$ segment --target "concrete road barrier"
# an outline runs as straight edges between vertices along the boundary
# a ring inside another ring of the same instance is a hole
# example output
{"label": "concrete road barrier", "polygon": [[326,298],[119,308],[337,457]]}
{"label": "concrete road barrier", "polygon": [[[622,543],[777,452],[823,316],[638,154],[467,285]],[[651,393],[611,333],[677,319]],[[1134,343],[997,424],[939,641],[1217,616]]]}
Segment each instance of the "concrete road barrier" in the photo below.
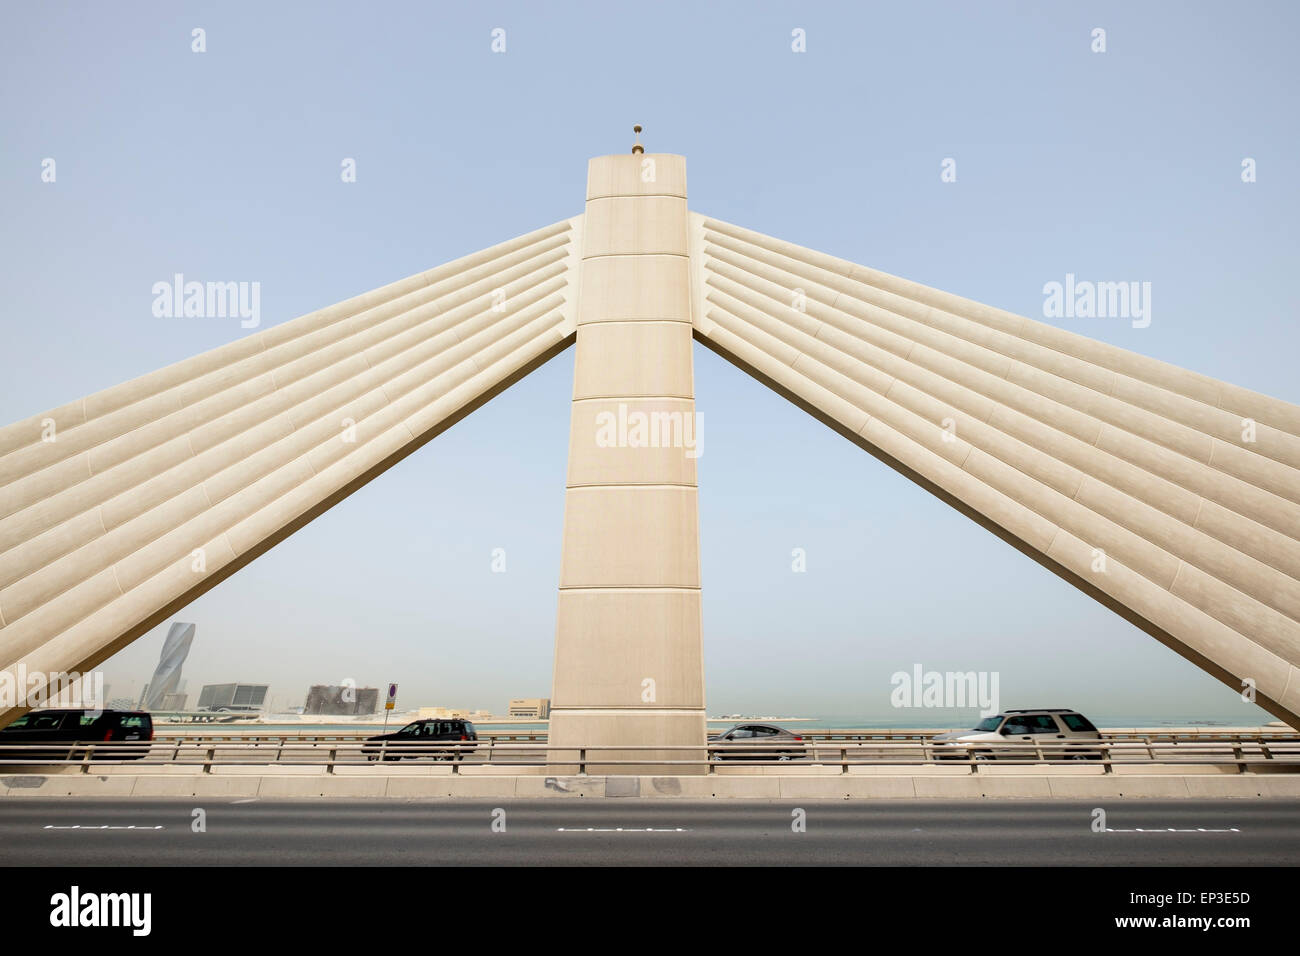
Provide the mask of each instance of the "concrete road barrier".
{"label": "concrete road barrier", "polygon": [[852,774],[832,776],[775,774],[648,776],[545,776],[537,774],[468,775],[395,773],[366,775],[235,773],[209,774],[152,773],[131,775],[119,774],[0,774],[0,797],[50,796],[158,797],[177,796],[390,798],[597,797],[816,799],[1092,798],[1097,797],[1212,798],[1300,797],[1300,774],[1251,774],[1181,773],[1103,775],[1082,773]]}

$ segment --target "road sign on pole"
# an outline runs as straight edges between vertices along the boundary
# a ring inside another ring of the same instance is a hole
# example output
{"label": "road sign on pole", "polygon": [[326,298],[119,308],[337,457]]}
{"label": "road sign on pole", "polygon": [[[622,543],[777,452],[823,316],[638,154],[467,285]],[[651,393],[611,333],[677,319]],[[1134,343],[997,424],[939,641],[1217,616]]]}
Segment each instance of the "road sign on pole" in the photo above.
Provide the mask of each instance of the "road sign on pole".
{"label": "road sign on pole", "polygon": [[385,704],[385,708],[384,733],[386,734],[389,717],[394,708],[397,695],[397,683],[390,683],[388,686],[387,696]]}

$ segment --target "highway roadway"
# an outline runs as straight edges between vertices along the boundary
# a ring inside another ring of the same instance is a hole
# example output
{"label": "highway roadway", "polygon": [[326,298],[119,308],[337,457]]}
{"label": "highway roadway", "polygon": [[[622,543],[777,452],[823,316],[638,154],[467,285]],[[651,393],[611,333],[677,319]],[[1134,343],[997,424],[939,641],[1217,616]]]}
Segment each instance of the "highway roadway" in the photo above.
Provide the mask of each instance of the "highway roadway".
{"label": "highway roadway", "polygon": [[[599,864],[1096,865],[1294,865],[1300,858],[1300,803],[1293,800],[1059,800],[875,801],[666,800],[561,798],[534,800],[281,800],[270,799],[10,798],[0,801],[0,865],[113,866],[178,865],[492,865]],[[1105,810],[1105,821],[1096,821],[1095,808]]]}

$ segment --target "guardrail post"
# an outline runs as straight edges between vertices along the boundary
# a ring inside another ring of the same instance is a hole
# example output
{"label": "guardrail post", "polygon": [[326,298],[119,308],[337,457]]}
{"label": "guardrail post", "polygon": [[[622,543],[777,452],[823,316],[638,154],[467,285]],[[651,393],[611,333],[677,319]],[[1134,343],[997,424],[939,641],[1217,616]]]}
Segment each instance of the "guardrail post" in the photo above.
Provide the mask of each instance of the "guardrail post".
{"label": "guardrail post", "polygon": [[215,756],[215,746],[210,746],[206,752],[206,756],[202,772],[206,774],[211,774],[212,768],[212,762]]}
{"label": "guardrail post", "polygon": [[580,754],[579,775],[586,775],[586,748],[580,748]]}
{"label": "guardrail post", "polygon": [[1245,761],[1244,750],[1239,742],[1232,746],[1233,756],[1239,773],[1243,773],[1247,772]]}
{"label": "guardrail post", "polygon": [[83,753],[83,758],[80,772],[84,774],[88,774],[94,746],[92,743]]}
{"label": "guardrail post", "polygon": [[847,751],[847,747],[841,747],[840,750],[841,774],[848,774]]}
{"label": "guardrail post", "polygon": [[335,774],[335,762],[337,758],[337,747],[332,747],[329,752],[329,755],[327,763],[327,774]]}

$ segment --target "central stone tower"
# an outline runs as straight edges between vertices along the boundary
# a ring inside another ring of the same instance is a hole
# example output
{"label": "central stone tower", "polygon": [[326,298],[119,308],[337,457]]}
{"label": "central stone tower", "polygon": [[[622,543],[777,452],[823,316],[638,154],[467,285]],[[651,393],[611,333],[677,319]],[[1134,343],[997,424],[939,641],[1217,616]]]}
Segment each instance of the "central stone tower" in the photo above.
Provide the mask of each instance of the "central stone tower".
{"label": "central stone tower", "polygon": [[589,163],[582,259],[551,717],[550,742],[566,762],[581,746],[659,746],[666,749],[604,752],[587,756],[586,771],[609,773],[663,772],[667,770],[607,763],[610,759],[703,759],[703,753],[667,749],[705,744],[696,458],[702,437],[694,408],[687,193],[684,156],[642,153],[639,144],[630,155],[599,156]]}

